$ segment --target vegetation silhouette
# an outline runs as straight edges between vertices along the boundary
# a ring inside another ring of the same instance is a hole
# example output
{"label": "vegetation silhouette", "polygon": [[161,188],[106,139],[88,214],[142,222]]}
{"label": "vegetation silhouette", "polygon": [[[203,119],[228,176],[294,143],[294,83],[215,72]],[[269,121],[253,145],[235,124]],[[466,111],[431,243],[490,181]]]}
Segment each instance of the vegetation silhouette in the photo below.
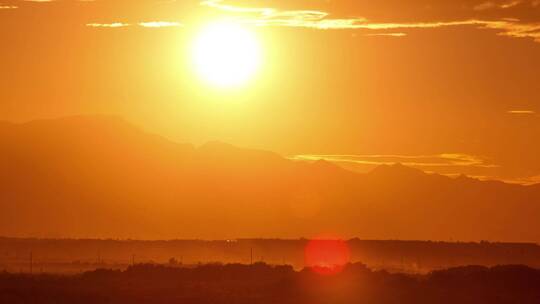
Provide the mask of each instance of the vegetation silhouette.
{"label": "vegetation silhouette", "polygon": [[[246,263],[262,261],[272,264],[288,264],[298,269],[311,265],[306,255],[310,242],[306,239],[245,239],[216,241],[194,240],[113,240],[81,239],[25,239],[0,237],[0,270],[29,272],[31,262],[36,273],[42,271],[52,273],[75,273],[104,267],[118,269],[124,269],[135,262],[140,263],[154,262],[175,265],[192,265],[216,262],[229,263]],[[349,251],[344,261],[364,263],[373,269],[384,269],[395,272],[425,273],[432,270],[468,265],[494,266],[504,264],[521,264],[540,269],[540,245],[532,243],[469,242],[403,241],[395,240],[362,240],[357,238],[346,241]],[[33,253],[32,262],[29,253]]]}
{"label": "vegetation silhouette", "polygon": [[341,273],[329,276],[321,275],[307,268],[297,272],[290,266],[272,266],[262,263],[250,265],[234,264],[208,264],[190,268],[151,264],[137,264],[123,271],[102,269],[71,276],[41,274],[35,275],[0,273],[0,303],[22,304],[27,303],[153,303],[338,303],[370,303],[391,304],[395,303],[416,304],[430,303],[453,304],[491,304],[508,303],[535,304],[540,303],[540,270],[519,265],[495,266],[490,268],[479,266],[468,266],[435,271],[425,275],[411,275],[372,270],[360,263],[346,265]]}

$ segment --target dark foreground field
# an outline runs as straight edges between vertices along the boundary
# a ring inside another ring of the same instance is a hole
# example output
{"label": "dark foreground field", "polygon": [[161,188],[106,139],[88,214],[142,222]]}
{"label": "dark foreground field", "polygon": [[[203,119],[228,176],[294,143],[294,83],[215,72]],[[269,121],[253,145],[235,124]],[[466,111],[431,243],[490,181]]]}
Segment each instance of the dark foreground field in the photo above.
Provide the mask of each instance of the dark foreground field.
{"label": "dark foreground field", "polygon": [[422,275],[391,274],[384,271],[373,271],[361,264],[350,264],[337,275],[320,275],[309,269],[297,272],[288,266],[271,266],[261,263],[250,266],[237,264],[225,265],[204,265],[194,268],[184,268],[155,265],[136,265],[124,271],[98,270],[73,276],[48,275],[44,274],[36,275],[0,273],[0,303],[217,303],[409,303],[413,304],[432,303],[488,304],[507,303],[540,304],[540,270],[519,266],[498,266],[490,268],[475,266],[453,268]]}

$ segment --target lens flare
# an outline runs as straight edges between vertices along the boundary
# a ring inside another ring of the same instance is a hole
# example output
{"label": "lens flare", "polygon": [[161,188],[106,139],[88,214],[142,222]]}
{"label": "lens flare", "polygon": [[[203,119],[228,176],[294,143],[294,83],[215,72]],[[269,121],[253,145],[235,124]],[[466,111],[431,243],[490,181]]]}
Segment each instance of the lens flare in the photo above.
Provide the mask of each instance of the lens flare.
{"label": "lens flare", "polygon": [[349,246],[346,241],[339,239],[332,239],[318,238],[309,241],[305,249],[305,265],[310,268],[315,272],[324,275],[329,275],[336,274],[342,271],[346,264],[350,262],[351,255]]}

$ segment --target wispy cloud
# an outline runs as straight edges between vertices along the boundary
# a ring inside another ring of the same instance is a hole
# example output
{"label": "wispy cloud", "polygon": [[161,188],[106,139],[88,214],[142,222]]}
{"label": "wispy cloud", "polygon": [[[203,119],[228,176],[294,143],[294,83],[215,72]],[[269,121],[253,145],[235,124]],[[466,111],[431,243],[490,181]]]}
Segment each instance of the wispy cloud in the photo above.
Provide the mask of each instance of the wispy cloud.
{"label": "wispy cloud", "polygon": [[115,22],[113,23],[89,23],[85,25],[89,27],[100,28],[118,28],[130,26],[131,25],[127,23]]}
{"label": "wispy cloud", "polygon": [[372,33],[370,34],[365,35],[368,36],[380,36],[397,37],[404,37],[408,35],[405,33]]}
{"label": "wispy cloud", "polygon": [[484,22],[483,26],[488,29],[492,29],[501,30],[500,35],[517,38],[533,38],[536,42],[540,42],[540,23],[528,24],[518,23],[518,21],[503,20],[501,21]]}
{"label": "wispy cloud", "polygon": [[426,155],[298,155],[291,157],[293,159],[311,161],[324,160],[338,163],[342,162],[369,165],[389,165],[397,163],[400,163],[404,165],[416,167],[466,167],[489,168],[496,168],[500,166],[488,162],[483,158],[473,155],[457,153],[444,153],[446,154]]}
{"label": "wispy cloud", "polygon": [[513,0],[515,1],[510,1],[502,3],[496,3],[492,1],[487,1],[479,4],[475,6],[474,6],[473,10],[480,11],[492,9],[506,9],[514,7],[522,3],[522,1],[520,0]]}
{"label": "wispy cloud", "polygon": [[295,160],[313,162],[313,161],[324,160],[354,171],[363,172],[369,172],[375,167],[382,165],[392,165],[399,163],[409,167],[417,168],[427,173],[434,174],[438,174],[454,178],[461,176],[467,171],[467,177],[485,181],[492,180],[498,180],[509,183],[525,185],[540,184],[540,175],[537,176],[507,179],[502,178],[496,174],[489,173],[496,173],[501,166],[491,163],[486,159],[478,156],[460,153],[443,153],[445,154],[425,155],[352,155],[347,154],[343,155],[297,155],[288,158]]}
{"label": "wispy cloud", "polygon": [[339,29],[352,28],[358,22],[365,22],[366,18],[332,19],[328,19],[329,13],[317,10],[296,10],[284,11],[269,7],[258,8],[240,7],[224,4],[224,0],[210,0],[200,2],[201,5],[221,10],[226,12],[237,13],[243,13],[249,15],[240,21],[254,24],[260,26],[276,26],[299,27],[303,27],[321,29]]}
{"label": "wispy cloud", "polygon": [[[146,28],[153,28],[174,27],[180,27],[183,25],[182,24],[178,22],[160,21],[152,21],[148,22],[140,22],[135,24],[139,26]],[[134,24],[119,22],[114,22],[110,23],[89,23],[85,25],[89,27],[100,28],[119,28],[132,26]]]}
{"label": "wispy cloud", "polygon": [[533,185],[540,184],[540,175],[536,175],[538,176],[523,177],[510,179],[499,179],[502,181],[506,183],[514,184],[527,185]]}
{"label": "wispy cloud", "polygon": [[238,7],[224,4],[222,0],[206,0],[199,3],[204,6],[212,7],[218,9],[231,12],[248,13],[256,13],[261,14],[265,16],[269,16],[274,14],[278,10],[271,8],[256,8]]}
{"label": "wispy cloud", "polygon": [[153,28],[168,27],[178,27],[182,26],[182,24],[178,22],[158,21],[153,21],[149,22],[141,22],[137,24],[143,27]]}
{"label": "wispy cloud", "polygon": [[[540,43],[540,24],[534,23],[522,23],[517,19],[485,20],[478,19],[447,21],[419,22],[403,23],[383,23],[371,22],[362,17],[346,18],[330,18],[330,13],[316,10],[294,10],[284,11],[268,7],[258,8],[241,7],[225,4],[223,0],[208,0],[200,2],[201,5],[221,10],[225,12],[239,13],[243,16],[238,17],[239,21],[260,26],[300,27],[318,29],[346,29],[387,30],[429,29],[458,26],[475,26],[482,29],[490,29],[500,31],[499,35],[517,38],[531,38]],[[504,8],[508,8],[519,4],[521,1],[514,1],[499,5]],[[397,35],[393,33],[383,35],[397,37],[402,37],[407,34],[401,32]]]}
{"label": "wispy cloud", "polygon": [[531,110],[510,110],[508,111],[507,112],[507,113],[512,114],[536,114],[536,112]]}
{"label": "wispy cloud", "polygon": [[19,6],[9,5],[0,5],[0,9],[17,9],[18,7]]}

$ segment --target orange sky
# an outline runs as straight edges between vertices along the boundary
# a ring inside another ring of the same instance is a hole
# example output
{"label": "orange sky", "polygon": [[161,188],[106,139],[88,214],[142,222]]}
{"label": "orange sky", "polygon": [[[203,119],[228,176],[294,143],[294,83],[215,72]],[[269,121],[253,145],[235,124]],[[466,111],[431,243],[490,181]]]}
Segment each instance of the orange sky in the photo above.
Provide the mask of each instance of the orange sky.
{"label": "orange sky", "polygon": [[[201,143],[217,140],[248,147],[260,148],[306,159],[328,158],[348,167],[363,171],[383,162],[402,162],[425,170],[448,174],[460,173],[517,181],[540,180],[540,1],[426,0],[402,1],[395,0],[229,1],[102,0],[90,1],[26,1],[0,0],[0,120],[20,121],[87,113],[103,113],[119,115],[149,130],[183,142]],[[264,56],[262,69],[247,87],[235,90],[218,90],[201,83],[190,68],[188,50],[200,25],[225,16],[237,18],[252,27],[263,44]]]}

